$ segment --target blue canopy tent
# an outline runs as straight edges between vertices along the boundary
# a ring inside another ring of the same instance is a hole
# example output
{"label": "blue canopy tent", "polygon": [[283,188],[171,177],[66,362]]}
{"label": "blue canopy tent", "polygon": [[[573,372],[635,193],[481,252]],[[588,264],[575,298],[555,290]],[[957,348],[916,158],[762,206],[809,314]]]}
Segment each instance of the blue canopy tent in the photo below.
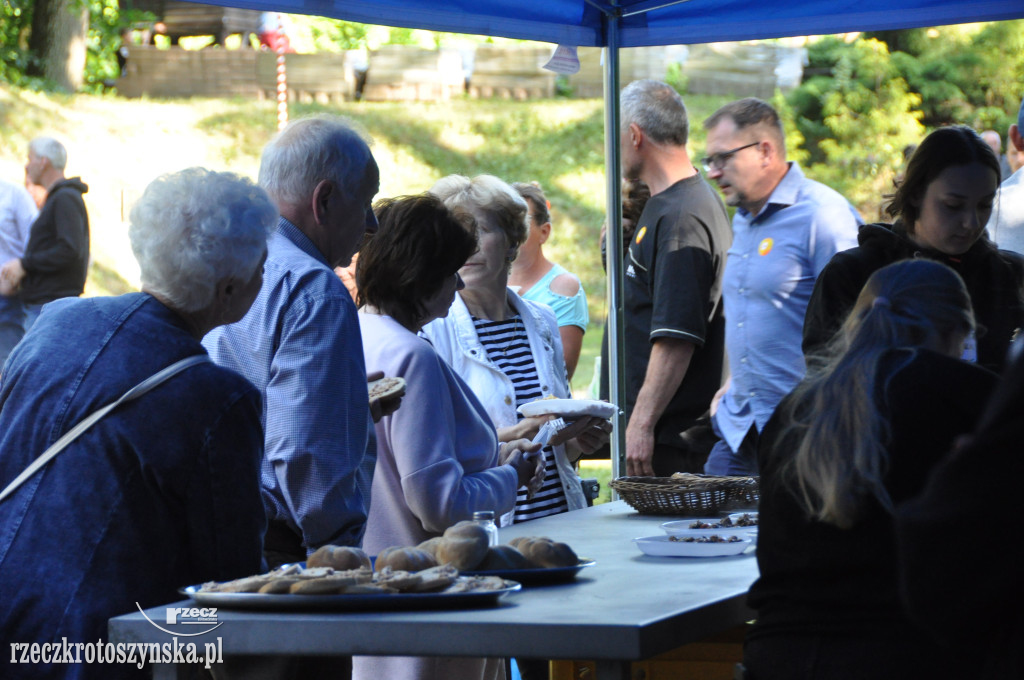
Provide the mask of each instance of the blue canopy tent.
{"label": "blue canopy tent", "polygon": [[[607,241],[609,326],[617,332],[610,334],[609,367],[618,367],[623,345],[622,327],[619,318],[622,308],[621,195],[618,136],[619,48],[674,44],[689,44],[931,26],[1024,18],[1024,0],[480,0],[203,0],[215,4],[267,11],[323,16],[364,23],[542,41],[561,45],[604,47],[607,210],[610,237]],[[624,424],[620,416],[613,442],[613,476],[619,476],[624,454]],[[621,404],[625,386],[621,371],[611,370],[611,401]]]}
{"label": "blue canopy tent", "polygon": [[619,48],[671,44],[687,44],[927,26],[1024,18],[1023,0],[760,0],[521,0],[214,0],[212,4],[290,13],[318,15],[366,23],[542,41],[565,45],[611,47],[616,33]]}

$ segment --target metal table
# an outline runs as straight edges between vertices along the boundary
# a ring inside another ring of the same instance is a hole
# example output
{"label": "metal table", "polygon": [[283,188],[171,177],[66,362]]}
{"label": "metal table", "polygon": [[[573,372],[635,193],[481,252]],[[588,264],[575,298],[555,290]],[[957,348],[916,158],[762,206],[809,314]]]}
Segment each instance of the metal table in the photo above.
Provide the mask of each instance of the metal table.
{"label": "metal table", "polygon": [[[480,656],[596,660],[598,680],[623,680],[629,677],[630,662],[647,658],[728,629],[754,617],[745,604],[747,590],[759,574],[753,554],[718,558],[646,557],[630,540],[635,537],[661,534],[659,523],[676,518],[639,515],[622,500],[501,529],[502,543],[516,536],[545,536],[570,544],[580,556],[595,559],[596,565],[583,569],[573,583],[528,587],[501,600],[498,606],[473,609],[404,612],[304,613],[217,611],[221,626],[204,637],[221,637],[223,654],[278,655],[357,655]],[[136,613],[110,619],[108,636],[112,642],[167,643],[170,637]],[[166,665],[155,668],[155,679],[176,677],[173,666]],[[166,607],[156,607],[145,613],[156,622],[164,621]]]}

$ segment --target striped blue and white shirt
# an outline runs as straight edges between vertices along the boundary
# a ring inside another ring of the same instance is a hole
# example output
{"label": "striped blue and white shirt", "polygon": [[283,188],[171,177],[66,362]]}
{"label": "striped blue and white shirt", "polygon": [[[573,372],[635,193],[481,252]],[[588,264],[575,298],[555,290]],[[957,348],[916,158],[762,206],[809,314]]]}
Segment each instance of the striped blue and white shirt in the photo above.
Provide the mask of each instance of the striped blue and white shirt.
{"label": "striped blue and white shirt", "polygon": [[202,341],[215,362],[238,371],[264,393],[263,418],[266,442],[262,473],[263,498],[268,520],[282,520],[300,534],[308,551],[328,543],[358,546],[365,527],[367,498],[360,489],[366,469],[372,470],[372,461],[365,461],[369,418],[367,383],[357,312],[350,295],[318,249],[296,226],[283,218],[269,240],[262,287],[254,305],[240,322],[214,329]]}
{"label": "striped blue and white shirt", "polygon": [[[525,327],[520,316],[516,315],[503,321],[492,321],[473,318],[475,330],[490,359],[512,382],[516,397],[517,407],[544,397],[531,351]],[[528,499],[525,487],[518,491],[513,522],[520,522],[568,511],[568,504],[560,478],[554,453],[550,446],[545,446],[543,452],[545,463],[545,477],[542,487],[532,499]]]}

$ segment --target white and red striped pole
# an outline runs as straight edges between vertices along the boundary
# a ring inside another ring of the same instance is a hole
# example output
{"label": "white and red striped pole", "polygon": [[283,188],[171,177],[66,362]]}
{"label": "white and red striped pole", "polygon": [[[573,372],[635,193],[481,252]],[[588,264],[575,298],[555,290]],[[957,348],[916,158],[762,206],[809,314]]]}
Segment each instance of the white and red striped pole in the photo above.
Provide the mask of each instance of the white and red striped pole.
{"label": "white and red striped pole", "polygon": [[285,53],[285,40],[283,18],[279,12],[277,16],[278,28],[275,39],[277,87],[278,117],[278,127],[279,131],[287,125],[288,121],[287,88]]}

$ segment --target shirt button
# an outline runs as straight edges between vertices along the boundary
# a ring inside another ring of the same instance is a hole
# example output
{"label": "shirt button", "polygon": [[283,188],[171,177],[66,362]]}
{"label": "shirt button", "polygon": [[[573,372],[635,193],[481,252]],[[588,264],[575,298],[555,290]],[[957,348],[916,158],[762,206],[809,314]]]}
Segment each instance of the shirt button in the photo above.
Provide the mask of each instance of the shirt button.
{"label": "shirt button", "polygon": [[738,322],[737,325],[738,328],[742,328],[744,326],[744,322]]}
{"label": "shirt button", "polygon": [[506,396],[504,400],[506,404],[507,405],[511,405],[512,402],[510,397]]}
{"label": "shirt button", "polygon": [[756,392],[754,391],[750,391],[749,394],[750,397],[754,397],[756,396]]}
{"label": "shirt button", "polygon": [[742,259],[748,259],[749,255],[747,254],[743,254],[742,257]]}
{"label": "shirt button", "polygon": [[745,364],[747,363],[747,359],[746,357],[742,357],[741,359],[741,363]]}

